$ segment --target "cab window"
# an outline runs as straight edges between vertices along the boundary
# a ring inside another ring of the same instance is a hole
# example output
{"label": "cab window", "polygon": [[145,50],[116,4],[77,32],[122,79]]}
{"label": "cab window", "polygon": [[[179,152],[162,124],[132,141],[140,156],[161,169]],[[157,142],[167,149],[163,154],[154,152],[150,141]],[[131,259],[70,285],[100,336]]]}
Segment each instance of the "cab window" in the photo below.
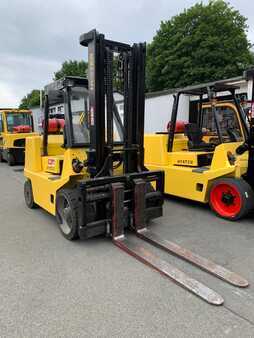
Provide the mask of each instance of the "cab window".
{"label": "cab window", "polygon": [[24,126],[24,125],[28,126],[32,128],[32,121],[31,116],[30,114],[22,113],[7,113],[7,128],[9,132],[13,132],[13,128],[17,126]]}
{"label": "cab window", "polygon": [[3,118],[1,113],[0,115],[0,133],[4,132],[3,131]]}
{"label": "cab window", "polygon": [[83,87],[73,87],[71,90],[71,107],[72,121],[73,129],[74,143],[77,144],[86,144],[90,143],[89,125],[88,121],[87,102],[87,95]]}
{"label": "cab window", "polygon": [[[243,137],[239,122],[235,110],[229,106],[225,106],[217,107],[216,108],[220,128],[222,136],[223,142],[238,142],[243,141]],[[203,115],[202,128],[205,133],[210,136],[217,136],[217,131],[214,117],[212,111],[211,107],[203,108]]]}

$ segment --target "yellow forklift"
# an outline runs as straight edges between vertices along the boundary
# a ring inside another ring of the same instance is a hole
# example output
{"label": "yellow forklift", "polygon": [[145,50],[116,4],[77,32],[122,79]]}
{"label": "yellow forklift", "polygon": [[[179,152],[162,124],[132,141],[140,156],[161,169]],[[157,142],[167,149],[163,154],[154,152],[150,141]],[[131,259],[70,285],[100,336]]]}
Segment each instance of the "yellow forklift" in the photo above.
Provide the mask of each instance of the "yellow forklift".
{"label": "yellow forklift", "polygon": [[[42,136],[33,136],[27,139],[26,147],[24,196],[28,208],[41,207],[57,218],[61,234],[68,240],[85,239],[100,235],[111,237],[114,244],[122,250],[159,272],[209,303],[215,305],[221,305],[224,301],[221,295],[162,260],[141,243],[145,241],[185,260],[215,276],[237,287],[247,287],[248,283],[244,278],[159,236],[148,228],[149,220],[162,216],[163,207],[164,175],[162,171],[148,171],[144,165],[144,110],[145,62],[146,48],[144,43],[130,45],[105,39],[104,35],[94,30],[80,36],[80,44],[88,48],[89,65],[88,70],[89,79],[78,77],[66,77],[46,86],[45,93],[44,131]],[[113,89],[116,82],[122,87],[124,100],[124,117],[122,122],[116,108]],[[49,113],[50,107],[64,102],[64,127],[61,133],[63,124],[51,119]],[[137,236],[129,236],[130,231]],[[113,135],[118,135],[117,140]]]}
{"label": "yellow forklift", "polygon": [[[204,203],[209,203],[212,210],[219,216],[229,220],[238,220],[254,208],[254,202],[252,160],[252,156],[248,156],[247,147],[242,145],[250,140],[250,130],[244,113],[235,94],[237,87],[221,83],[211,83],[206,86],[193,86],[179,90],[175,95],[170,124],[166,132],[159,132],[153,135],[145,135],[145,165],[151,170],[163,170],[165,174],[165,193],[176,196]],[[180,99],[182,95],[198,99],[197,110],[194,119],[191,123],[177,120]],[[221,100],[221,93],[228,93],[231,99]]]}
{"label": "yellow forklift", "polygon": [[0,108],[0,162],[6,161],[11,167],[17,163],[22,164],[24,163],[25,143],[26,137],[33,135],[34,127],[33,123],[32,112],[28,110],[9,109]]}

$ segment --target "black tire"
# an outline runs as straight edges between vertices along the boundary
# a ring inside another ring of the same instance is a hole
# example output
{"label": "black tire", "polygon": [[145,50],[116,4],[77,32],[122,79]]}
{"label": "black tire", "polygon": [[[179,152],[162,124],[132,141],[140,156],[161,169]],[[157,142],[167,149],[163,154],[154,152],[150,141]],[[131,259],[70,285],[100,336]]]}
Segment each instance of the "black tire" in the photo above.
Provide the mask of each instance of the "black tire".
{"label": "black tire", "polygon": [[31,209],[34,209],[38,207],[34,200],[33,194],[31,181],[28,179],[27,179],[24,185],[24,196],[27,207]]}
{"label": "black tire", "polygon": [[2,150],[0,150],[0,163],[4,162]]}
{"label": "black tire", "polygon": [[209,194],[209,203],[210,207],[219,217],[233,221],[239,220],[240,219],[247,215],[250,211],[254,209],[254,193],[251,187],[247,182],[242,179],[228,178],[222,178],[214,181],[210,189]]}
{"label": "black tire", "polygon": [[78,231],[78,208],[79,208],[77,191],[72,189],[62,189],[57,193],[56,200],[56,216],[60,231],[65,238],[69,240],[75,240],[79,238]]}
{"label": "black tire", "polygon": [[7,158],[7,162],[9,166],[14,166],[15,164],[15,159],[13,154],[9,152],[8,151]]}

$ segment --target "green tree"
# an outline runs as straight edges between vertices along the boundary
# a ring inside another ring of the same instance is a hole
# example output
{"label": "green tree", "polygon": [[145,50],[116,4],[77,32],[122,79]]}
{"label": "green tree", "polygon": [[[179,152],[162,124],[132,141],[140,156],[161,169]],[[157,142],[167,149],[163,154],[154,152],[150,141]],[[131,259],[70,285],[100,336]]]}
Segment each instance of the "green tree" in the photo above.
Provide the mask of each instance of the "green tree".
{"label": "green tree", "polygon": [[146,81],[147,89],[151,91],[184,86],[199,83],[238,76],[242,74],[243,70],[253,63],[253,55],[250,50],[251,45],[248,41],[246,34],[248,27],[246,23],[247,19],[231,6],[222,0],[210,1],[207,5],[201,2],[196,4],[179,15],[172,17],[169,21],[161,22],[160,28],[148,47],[147,56],[147,77]]}
{"label": "green tree", "polygon": [[19,106],[20,109],[28,109],[35,106],[39,106],[40,104],[40,90],[34,89],[24,97],[23,97]]}
{"label": "green tree", "polygon": [[54,80],[57,80],[65,76],[86,76],[87,74],[87,70],[88,66],[87,62],[83,61],[71,60],[69,60],[62,63],[61,69],[54,73]]}

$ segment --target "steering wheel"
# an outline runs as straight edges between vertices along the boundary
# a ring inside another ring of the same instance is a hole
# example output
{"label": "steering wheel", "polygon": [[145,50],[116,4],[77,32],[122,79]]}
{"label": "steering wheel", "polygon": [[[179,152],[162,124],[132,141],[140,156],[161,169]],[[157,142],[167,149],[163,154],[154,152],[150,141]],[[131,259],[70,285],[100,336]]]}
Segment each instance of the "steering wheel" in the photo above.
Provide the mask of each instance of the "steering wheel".
{"label": "steering wheel", "polygon": [[234,129],[230,128],[226,129],[226,130],[229,136],[231,142],[237,142],[239,137],[237,134],[237,133]]}

